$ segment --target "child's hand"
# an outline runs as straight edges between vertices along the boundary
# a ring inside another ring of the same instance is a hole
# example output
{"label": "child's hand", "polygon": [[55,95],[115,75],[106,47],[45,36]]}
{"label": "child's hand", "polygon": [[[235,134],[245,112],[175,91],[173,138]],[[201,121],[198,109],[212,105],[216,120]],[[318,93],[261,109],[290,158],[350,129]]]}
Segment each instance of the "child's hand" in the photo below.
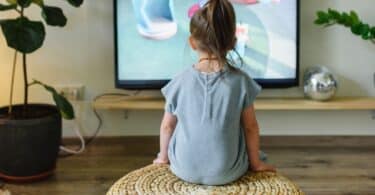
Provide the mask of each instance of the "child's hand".
{"label": "child's hand", "polygon": [[263,172],[267,171],[276,172],[276,168],[273,166],[267,164],[261,161],[255,165],[251,166],[252,170],[256,172]]}
{"label": "child's hand", "polygon": [[153,160],[153,164],[168,164],[169,162],[169,161],[167,158],[166,160],[164,159],[157,158]]}
{"label": "child's hand", "polygon": [[167,156],[161,156],[160,153],[157,155],[157,158],[153,160],[153,164],[168,164],[169,162],[169,160]]}

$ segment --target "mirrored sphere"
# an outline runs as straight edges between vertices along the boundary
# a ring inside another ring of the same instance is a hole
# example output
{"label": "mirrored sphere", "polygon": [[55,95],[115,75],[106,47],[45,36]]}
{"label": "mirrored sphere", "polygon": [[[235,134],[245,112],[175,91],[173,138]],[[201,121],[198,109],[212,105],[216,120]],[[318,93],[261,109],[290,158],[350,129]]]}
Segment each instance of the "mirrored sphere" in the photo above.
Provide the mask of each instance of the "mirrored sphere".
{"label": "mirrored sphere", "polygon": [[314,100],[323,101],[329,100],[335,96],[338,86],[338,85],[337,81],[335,77],[327,68],[323,67],[311,67],[313,68],[309,68],[305,71],[303,79],[304,83],[304,92],[305,96]]}

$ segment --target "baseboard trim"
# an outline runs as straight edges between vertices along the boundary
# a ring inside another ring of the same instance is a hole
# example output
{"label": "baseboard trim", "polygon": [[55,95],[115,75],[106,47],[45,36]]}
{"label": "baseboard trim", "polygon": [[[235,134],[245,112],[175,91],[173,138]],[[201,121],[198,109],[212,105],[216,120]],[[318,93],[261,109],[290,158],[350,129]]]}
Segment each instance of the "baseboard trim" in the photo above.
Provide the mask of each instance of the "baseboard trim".
{"label": "baseboard trim", "polygon": [[[375,147],[375,136],[261,136],[261,146],[264,147],[323,147]],[[139,144],[153,146],[153,147],[158,146],[159,142],[159,136],[107,136],[102,136],[104,137],[99,137],[94,140],[93,144],[97,145],[108,144],[125,143],[123,144],[137,145]],[[67,137],[63,139],[63,143],[67,145],[78,144],[80,141],[75,138],[71,137]]]}

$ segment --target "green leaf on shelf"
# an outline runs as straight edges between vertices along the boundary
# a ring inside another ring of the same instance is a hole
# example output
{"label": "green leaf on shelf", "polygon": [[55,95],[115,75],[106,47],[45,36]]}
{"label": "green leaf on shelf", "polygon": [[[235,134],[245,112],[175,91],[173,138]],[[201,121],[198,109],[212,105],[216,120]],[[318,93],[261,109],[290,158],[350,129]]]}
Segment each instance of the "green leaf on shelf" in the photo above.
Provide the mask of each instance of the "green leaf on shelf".
{"label": "green leaf on shelf", "polygon": [[344,13],[342,15],[343,20],[343,24],[347,27],[350,27],[352,24],[352,20],[350,16],[348,15],[350,14]]}
{"label": "green leaf on shelf", "polygon": [[64,14],[61,8],[49,6],[43,6],[42,9],[42,16],[48,25],[54,26],[58,26],[63,27],[66,25],[67,21],[67,19]]}
{"label": "green leaf on shelf", "polygon": [[363,40],[370,40],[371,38],[372,37],[368,34],[364,34],[361,36]]}
{"label": "green leaf on shelf", "polygon": [[371,30],[372,38],[375,38],[375,27],[372,27]]}
{"label": "green leaf on shelf", "polygon": [[330,22],[329,21],[329,15],[322,11],[321,11],[317,12],[317,14],[318,18],[315,20],[315,24],[320,24],[318,25],[323,24]]}
{"label": "green leaf on shelf", "polygon": [[350,16],[352,20],[353,25],[354,24],[356,24],[360,23],[360,20],[356,12],[352,11],[350,12]]}
{"label": "green leaf on shelf", "polygon": [[31,21],[25,17],[20,17],[15,19],[3,20],[0,24],[4,35],[6,40],[9,47],[13,48],[22,53],[31,53],[35,51],[40,48],[43,44],[45,37],[45,29],[43,23],[39,21]]}
{"label": "green leaf on shelf", "polygon": [[327,21],[319,18],[315,20],[314,23],[318,25],[321,25],[327,23]]}
{"label": "green leaf on shelf", "polygon": [[317,11],[317,14],[319,18],[328,20],[329,19],[329,15],[323,11],[319,11],[318,13]]}
{"label": "green leaf on shelf", "polygon": [[338,11],[331,9],[329,9],[328,12],[331,18],[336,19],[334,20],[338,20],[341,16],[341,15]]}
{"label": "green leaf on shelf", "polygon": [[369,35],[370,30],[370,26],[367,24],[362,24],[360,30],[362,37],[367,37],[368,33]]}
{"label": "green leaf on shelf", "polygon": [[356,35],[361,35],[361,31],[362,23],[357,23],[359,24],[354,24],[351,28],[352,33]]}
{"label": "green leaf on shelf", "polygon": [[350,29],[353,34],[359,36],[363,39],[366,40],[371,40],[374,44],[375,42],[375,27],[370,26],[370,25],[363,22],[361,20],[356,12],[352,10],[353,11],[347,12],[343,12],[341,13],[333,9],[329,8],[327,12],[321,11],[317,11],[317,17],[314,22],[315,24],[319,25],[330,26],[335,24],[339,24],[344,26]]}

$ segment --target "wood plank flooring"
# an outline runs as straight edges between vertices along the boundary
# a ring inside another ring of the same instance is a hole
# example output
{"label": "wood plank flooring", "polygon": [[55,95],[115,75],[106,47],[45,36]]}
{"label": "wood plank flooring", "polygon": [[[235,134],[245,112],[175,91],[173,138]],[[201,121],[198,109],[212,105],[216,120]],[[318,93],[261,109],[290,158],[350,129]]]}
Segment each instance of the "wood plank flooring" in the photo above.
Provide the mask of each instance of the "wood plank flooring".
{"label": "wood plank flooring", "polygon": [[[278,137],[262,137],[262,148],[269,156],[269,161],[277,167],[279,172],[286,176],[299,185],[306,194],[329,195],[343,194],[348,195],[356,194],[360,195],[375,194],[375,137]],[[94,142],[83,154],[66,158],[61,158],[55,175],[44,181],[26,184],[4,184],[5,188],[11,191],[13,195],[87,195],[104,194],[115,181],[130,171],[140,168],[151,163],[158,149],[158,137],[124,137],[122,138],[102,138]]]}

